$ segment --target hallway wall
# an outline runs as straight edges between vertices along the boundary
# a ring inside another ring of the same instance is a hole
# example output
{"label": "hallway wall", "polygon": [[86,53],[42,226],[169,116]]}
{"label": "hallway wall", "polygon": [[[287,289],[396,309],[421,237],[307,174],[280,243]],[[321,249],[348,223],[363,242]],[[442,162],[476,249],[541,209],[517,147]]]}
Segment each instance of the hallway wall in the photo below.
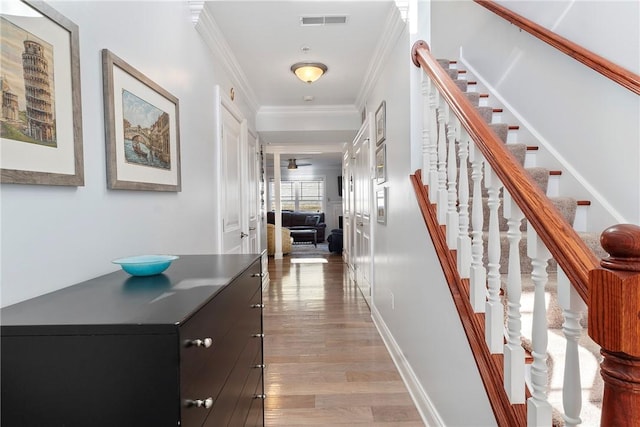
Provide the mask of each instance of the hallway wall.
{"label": "hallway wall", "polygon": [[[47,3],[79,26],[84,152],[85,187],[65,187],[3,184],[0,189],[1,205],[1,302],[4,306],[119,269],[109,261],[118,257],[147,253],[202,253],[214,251],[216,238],[214,208],[218,199],[213,164],[214,145],[213,92],[215,85],[220,85],[223,93],[228,93],[232,83],[194,28],[187,2],[117,2],[103,1],[63,2],[53,1]],[[112,190],[106,188],[105,146],[102,92],[101,49],[107,48],[179,99],[182,191],[178,193]],[[243,105],[243,94],[236,91],[236,101],[249,119],[255,115]]]}
{"label": "hallway wall", "polygon": [[[495,421],[464,332],[432,243],[419,210],[409,176],[412,171],[410,133],[410,80],[419,79],[410,59],[410,38],[406,29],[397,41],[390,56],[385,59],[385,67],[367,102],[368,109],[374,111],[382,101],[386,101],[387,182],[374,188],[388,187],[388,215],[386,225],[379,224],[372,218],[374,240],[374,260],[373,310],[389,331],[422,390],[420,398],[426,397],[437,412],[430,415],[439,423],[453,426],[494,425]],[[465,402],[465,411],[460,411],[459,402]]]}

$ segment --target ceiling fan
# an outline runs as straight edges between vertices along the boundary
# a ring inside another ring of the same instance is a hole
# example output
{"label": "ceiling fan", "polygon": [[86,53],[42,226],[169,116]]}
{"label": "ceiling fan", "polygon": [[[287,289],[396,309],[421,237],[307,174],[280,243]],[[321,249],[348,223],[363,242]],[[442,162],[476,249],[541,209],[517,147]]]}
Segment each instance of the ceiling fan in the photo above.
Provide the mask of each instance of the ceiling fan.
{"label": "ceiling fan", "polygon": [[286,165],[287,169],[292,170],[296,169],[299,167],[307,166],[311,166],[311,163],[299,163],[296,158],[291,158],[284,162],[283,161],[283,166],[286,162]]}

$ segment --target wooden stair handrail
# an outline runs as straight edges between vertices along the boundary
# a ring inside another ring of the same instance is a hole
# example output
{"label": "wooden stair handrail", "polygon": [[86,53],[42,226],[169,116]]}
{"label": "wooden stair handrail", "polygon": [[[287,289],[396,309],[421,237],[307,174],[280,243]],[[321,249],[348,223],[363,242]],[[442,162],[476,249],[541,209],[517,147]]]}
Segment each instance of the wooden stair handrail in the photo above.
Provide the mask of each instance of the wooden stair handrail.
{"label": "wooden stair handrail", "polygon": [[555,48],[582,63],[597,72],[617,83],[640,96],[640,75],[626,69],[553,32],[514,12],[492,0],[473,0],[478,4]]}
{"label": "wooden stair handrail", "polygon": [[460,122],[512,197],[576,289],[583,300],[588,303],[588,282],[589,271],[599,266],[599,261],[594,254],[578,235],[576,231],[564,220],[548,198],[530,178],[524,169],[506,148],[504,144],[483,119],[432,55],[426,42],[418,41],[413,45],[412,54],[413,63],[428,75]]}

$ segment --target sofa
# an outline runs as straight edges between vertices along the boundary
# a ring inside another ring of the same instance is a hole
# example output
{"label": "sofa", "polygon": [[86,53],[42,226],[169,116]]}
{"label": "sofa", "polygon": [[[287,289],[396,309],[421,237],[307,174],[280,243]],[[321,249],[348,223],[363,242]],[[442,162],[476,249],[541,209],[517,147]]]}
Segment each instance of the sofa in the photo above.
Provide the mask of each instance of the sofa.
{"label": "sofa", "polygon": [[[325,231],[326,229],[325,216],[323,212],[308,212],[286,211],[282,211],[282,227],[285,227],[291,230],[312,229],[316,229],[316,238],[318,243],[325,241]],[[312,241],[313,236],[294,236],[294,242],[301,242]],[[267,214],[267,224],[275,224],[275,212],[270,210]]]}

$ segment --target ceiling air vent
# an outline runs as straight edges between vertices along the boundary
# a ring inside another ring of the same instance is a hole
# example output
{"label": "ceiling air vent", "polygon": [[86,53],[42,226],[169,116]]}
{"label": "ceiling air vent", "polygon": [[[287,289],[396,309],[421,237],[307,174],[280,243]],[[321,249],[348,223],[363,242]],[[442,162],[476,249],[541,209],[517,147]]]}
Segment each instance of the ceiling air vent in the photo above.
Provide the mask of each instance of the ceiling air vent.
{"label": "ceiling air vent", "polygon": [[331,15],[333,16],[301,16],[300,21],[302,26],[320,26],[334,24],[347,24],[347,16]]}

